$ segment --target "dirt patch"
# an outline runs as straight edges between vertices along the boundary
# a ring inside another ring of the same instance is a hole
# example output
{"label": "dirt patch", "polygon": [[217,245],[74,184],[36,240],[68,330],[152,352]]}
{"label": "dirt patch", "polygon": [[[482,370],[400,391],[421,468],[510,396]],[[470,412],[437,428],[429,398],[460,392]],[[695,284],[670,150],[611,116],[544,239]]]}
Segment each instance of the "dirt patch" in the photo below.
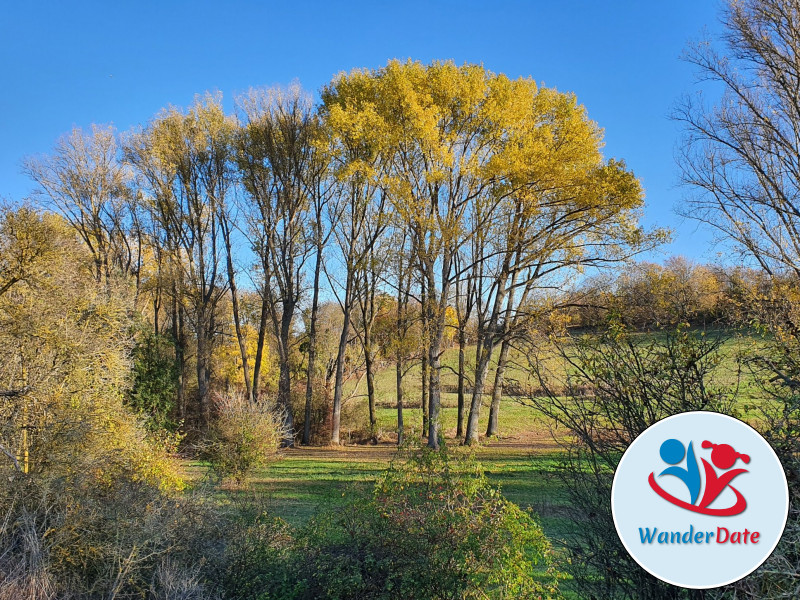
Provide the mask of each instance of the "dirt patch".
{"label": "dirt patch", "polygon": [[[334,446],[302,446],[298,445],[293,448],[285,450],[286,455],[296,458],[327,460],[378,461],[390,461],[397,449],[396,441],[388,440],[382,440],[377,444],[358,444]],[[479,448],[493,452],[506,449],[516,452],[537,452],[547,453],[558,451],[559,447],[549,431],[545,429],[537,429],[489,439],[482,438]],[[447,444],[456,444],[455,435],[455,429],[446,437]]]}

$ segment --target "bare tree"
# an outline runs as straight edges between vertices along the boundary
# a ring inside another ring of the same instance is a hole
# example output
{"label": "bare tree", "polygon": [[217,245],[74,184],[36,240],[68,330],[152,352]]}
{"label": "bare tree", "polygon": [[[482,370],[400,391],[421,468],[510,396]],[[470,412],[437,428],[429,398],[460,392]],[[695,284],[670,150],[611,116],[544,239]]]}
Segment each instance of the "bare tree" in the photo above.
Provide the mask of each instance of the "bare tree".
{"label": "bare tree", "polygon": [[733,586],[735,596],[753,598],[796,598],[800,592],[800,516],[796,508],[800,496],[797,433],[800,422],[800,360],[800,320],[797,316],[797,290],[800,283],[800,0],[732,0],[723,13],[723,48],[706,43],[693,46],[685,57],[699,69],[700,79],[722,90],[721,98],[712,107],[702,101],[702,95],[686,96],[676,109],[675,117],[684,124],[686,135],[679,158],[683,179],[694,191],[687,199],[683,213],[712,226],[721,240],[741,253],[743,257],[758,264],[770,278],[769,290],[746,295],[742,304],[747,325],[760,324],[769,335],[765,344],[748,363],[767,398],[764,434],[774,444],[786,473],[793,505],[781,543],[761,569]]}
{"label": "bare tree", "polygon": [[[315,168],[313,142],[315,115],[310,98],[297,87],[286,89],[253,90],[238,100],[244,123],[238,149],[239,166],[245,190],[252,205],[249,233],[264,276],[262,292],[266,308],[277,336],[280,372],[279,379],[278,402],[283,412],[286,437],[282,443],[290,447],[294,442],[294,426],[291,402],[291,377],[290,362],[294,345],[293,324],[297,308],[303,294],[303,272],[305,263],[313,247],[309,241],[306,229],[310,206],[308,185],[311,169]],[[263,345],[263,328],[258,341]]]}
{"label": "bare tree", "polygon": [[28,158],[24,164],[24,171],[40,186],[39,195],[47,199],[46,204],[64,216],[76,231],[92,254],[97,282],[107,281],[113,270],[127,275],[135,273],[139,257],[130,235],[131,220],[128,208],[128,173],[119,160],[115,133],[112,127],[92,125],[90,133],[77,128],[57,141],[52,155]]}
{"label": "bare tree", "polygon": [[684,211],[686,215],[707,223],[770,274],[789,272],[800,278],[800,3],[796,0],[746,0],[732,3],[723,14],[725,53],[710,44],[699,44],[687,50],[686,59],[699,68],[701,80],[721,85],[724,94],[714,107],[707,105],[700,94],[686,96],[676,108],[675,117],[685,125],[686,138],[680,156],[683,180],[696,191],[687,200]]}

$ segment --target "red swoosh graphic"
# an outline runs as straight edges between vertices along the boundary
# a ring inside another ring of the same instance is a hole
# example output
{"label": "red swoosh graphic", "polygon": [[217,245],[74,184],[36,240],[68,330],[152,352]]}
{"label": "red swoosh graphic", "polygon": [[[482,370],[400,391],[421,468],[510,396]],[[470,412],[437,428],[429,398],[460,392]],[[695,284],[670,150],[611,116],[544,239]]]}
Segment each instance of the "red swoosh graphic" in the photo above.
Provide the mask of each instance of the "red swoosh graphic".
{"label": "red swoosh graphic", "polygon": [[680,507],[690,511],[702,514],[716,516],[731,516],[739,514],[745,510],[747,506],[746,500],[740,492],[732,486],[728,486],[736,493],[737,501],[733,506],[722,509],[715,509],[697,506],[688,503],[673,496],[661,488],[655,481],[654,473],[651,473],[648,479],[651,488],[660,496],[669,502]]}

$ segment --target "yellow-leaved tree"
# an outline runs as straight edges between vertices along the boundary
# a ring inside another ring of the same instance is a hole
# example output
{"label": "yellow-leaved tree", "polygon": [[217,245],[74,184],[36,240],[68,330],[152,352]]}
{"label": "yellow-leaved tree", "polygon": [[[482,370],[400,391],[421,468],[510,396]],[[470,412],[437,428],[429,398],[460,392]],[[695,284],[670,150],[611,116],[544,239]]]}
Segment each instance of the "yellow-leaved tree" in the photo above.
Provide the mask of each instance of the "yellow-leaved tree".
{"label": "yellow-leaved tree", "polygon": [[323,92],[323,115],[334,147],[340,149],[343,178],[381,191],[373,197],[387,198],[397,216],[397,224],[410,234],[412,261],[416,266],[427,332],[426,362],[430,369],[428,385],[428,445],[438,448],[441,360],[447,325],[447,308],[456,282],[468,274],[479,281],[479,349],[475,383],[466,438],[468,443],[477,440],[477,416],[494,346],[510,337],[521,306],[542,285],[577,269],[619,259],[662,237],[660,231],[648,235],[637,226],[637,212],[644,200],[638,180],[619,162],[602,158],[602,133],[573,95],[538,86],[533,80],[494,74],[479,65],[390,61],[384,68],[340,74]]}

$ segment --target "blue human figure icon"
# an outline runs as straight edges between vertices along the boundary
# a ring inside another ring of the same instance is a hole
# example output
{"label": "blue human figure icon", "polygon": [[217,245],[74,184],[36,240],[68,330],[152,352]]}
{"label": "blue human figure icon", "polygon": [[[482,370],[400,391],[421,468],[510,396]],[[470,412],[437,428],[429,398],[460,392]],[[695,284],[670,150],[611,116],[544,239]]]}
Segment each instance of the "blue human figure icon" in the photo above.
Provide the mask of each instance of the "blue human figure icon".
{"label": "blue human figure icon", "polygon": [[[700,493],[701,483],[700,472],[691,441],[687,450],[685,449],[683,443],[676,439],[668,439],[661,444],[660,451],[660,457],[668,464],[673,465],[662,471],[659,476],[668,475],[676,476],[684,482],[688,489],[690,494],[690,503],[694,505]],[[686,468],[676,466],[684,459],[684,454],[686,457]]]}

